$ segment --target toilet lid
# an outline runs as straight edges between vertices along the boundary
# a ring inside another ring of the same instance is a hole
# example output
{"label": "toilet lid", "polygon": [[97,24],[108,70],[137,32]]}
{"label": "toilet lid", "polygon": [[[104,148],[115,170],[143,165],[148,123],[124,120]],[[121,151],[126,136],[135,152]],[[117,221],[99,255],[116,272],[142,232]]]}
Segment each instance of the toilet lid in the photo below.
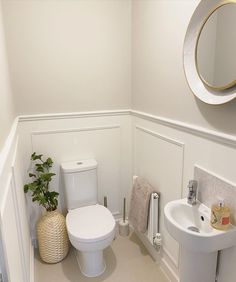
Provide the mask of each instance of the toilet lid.
{"label": "toilet lid", "polygon": [[89,242],[101,240],[107,238],[114,230],[115,226],[115,222],[114,218],[109,210],[103,206],[99,205],[93,205],[70,210],[66,217],[66,223],[69,234],[78,240],[84,242]]}

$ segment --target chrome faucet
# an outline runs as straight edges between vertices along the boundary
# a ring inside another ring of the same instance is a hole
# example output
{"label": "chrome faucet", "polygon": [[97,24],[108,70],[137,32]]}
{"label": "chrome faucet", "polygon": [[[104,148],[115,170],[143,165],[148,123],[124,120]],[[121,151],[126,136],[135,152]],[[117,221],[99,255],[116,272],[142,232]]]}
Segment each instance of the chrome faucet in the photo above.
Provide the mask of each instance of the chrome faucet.
{"label": "chrome faucet", "polygon": [[187,200],[188,204],[193,205],[195,205],[197,201],[197,190],[198,182],[195,180],[190,180],[188,186],[189,192],[187,198]]}

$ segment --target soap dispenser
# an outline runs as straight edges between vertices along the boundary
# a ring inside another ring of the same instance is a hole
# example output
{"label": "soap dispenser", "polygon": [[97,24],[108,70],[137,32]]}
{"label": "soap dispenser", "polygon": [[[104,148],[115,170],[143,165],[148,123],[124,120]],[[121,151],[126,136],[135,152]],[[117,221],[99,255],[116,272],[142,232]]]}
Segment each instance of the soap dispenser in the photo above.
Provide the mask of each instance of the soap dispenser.
{"label": "soap dispenser", "polygon": [[211,208],[211,224],[213,228],[220,230],[227,230],[230,224],[230,210],[229,208],[225,206],[225,204],[223,200],[219,200],[217,204],[213,204]]}

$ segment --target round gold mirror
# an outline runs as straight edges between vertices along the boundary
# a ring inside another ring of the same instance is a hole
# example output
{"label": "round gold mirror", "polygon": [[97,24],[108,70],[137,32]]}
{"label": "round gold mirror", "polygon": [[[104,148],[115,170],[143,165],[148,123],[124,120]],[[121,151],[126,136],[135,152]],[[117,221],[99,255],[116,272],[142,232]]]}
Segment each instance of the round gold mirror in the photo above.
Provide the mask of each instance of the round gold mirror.
{"label": "round gold mirror", "polygon": [[236,3],[227,3],[216,8],[203,25],[199,35],[196,50],[196,63],[199,75],[202,80],[207,86],[217,90],[222,90],[230,88],[236,84]]}
{"label": "round gold mirror", "polygon": [[207,104],[218,105],[226,103],[236,98],[236,12],[236,0],[201,0],[194,12],[189,23],[185,38],[183,51],[184,69],[187,81],[190,88],[196,97]]}

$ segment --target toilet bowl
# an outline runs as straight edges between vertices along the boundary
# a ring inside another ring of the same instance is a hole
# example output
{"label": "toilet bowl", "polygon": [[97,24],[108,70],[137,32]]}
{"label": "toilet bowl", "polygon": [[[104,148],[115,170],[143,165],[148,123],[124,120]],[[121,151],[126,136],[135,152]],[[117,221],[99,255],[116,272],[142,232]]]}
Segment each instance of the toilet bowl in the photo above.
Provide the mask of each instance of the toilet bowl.
{"label": "toilet bowl", "polygon": [[85,276],[90,277],[95,277],[102,274],[105,270],[106,266],[105,262],[103,258],[103,250],[110,245],[115,235],[115,222],[114,218],[109,210],[103,206],[96,204],[69,210],[69,211],[66,217],[66,224],[70,241],[76,250],[76,257],[81,271]]}

